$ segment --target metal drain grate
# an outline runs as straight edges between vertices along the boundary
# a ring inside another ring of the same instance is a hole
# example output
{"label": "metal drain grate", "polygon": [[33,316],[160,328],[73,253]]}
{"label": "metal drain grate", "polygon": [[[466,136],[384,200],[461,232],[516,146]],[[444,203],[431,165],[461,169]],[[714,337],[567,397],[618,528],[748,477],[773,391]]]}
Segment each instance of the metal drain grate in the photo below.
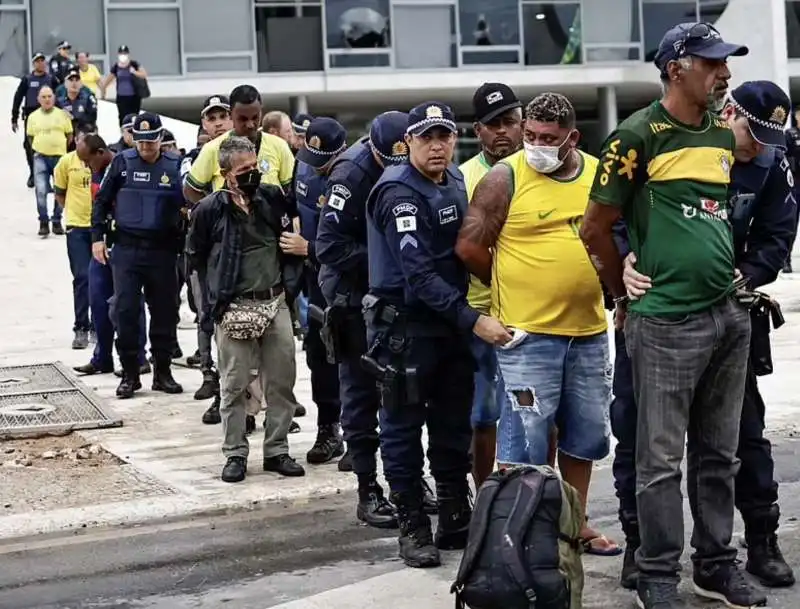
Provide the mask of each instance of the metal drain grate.
{"label": "metal drain grate", "polygon": [[0,367],[0,437],[11,437],[18,435],[58,433],[72,430],[122,426],[122,421],[118,418],[109,416],[101,407],[99,398],[62,365],[58,362],[28,366]]}

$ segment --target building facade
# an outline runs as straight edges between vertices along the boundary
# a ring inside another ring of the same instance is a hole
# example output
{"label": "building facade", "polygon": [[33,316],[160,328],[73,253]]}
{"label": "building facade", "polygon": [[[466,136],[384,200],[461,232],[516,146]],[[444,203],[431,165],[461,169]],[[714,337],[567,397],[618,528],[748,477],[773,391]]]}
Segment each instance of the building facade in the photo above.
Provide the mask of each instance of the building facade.
{"label": "building facade", "polygon": [[201,100],[209,94],[226,92],[244,81],[261,89],[267,107],[333,115],[349,125],[363,126],[375,113],[388,109],[405,109],[428,98],[449,102],[468,126],[472,91],[484,81],[506,81],[526,100],[542,90],[559,90],[574,99],[590,150],[621,117],[659,95],[658,74],[651,62],[664,30],[678,22],[702,20],[715,23],[726,39],[750,45],[750,56],[731,60],[734,83],[752,79],[770,79],[800,92],[800,0],[554,0],[546,3],[529,0],[0,0],[0,74],[18,75],[28,70],[32,51],[52,53],[58,40],[69,39],[75,51],[84,49],[104,72],[115,60],[117,47],[125,43],[151,76],[149,108],[194,120]]}

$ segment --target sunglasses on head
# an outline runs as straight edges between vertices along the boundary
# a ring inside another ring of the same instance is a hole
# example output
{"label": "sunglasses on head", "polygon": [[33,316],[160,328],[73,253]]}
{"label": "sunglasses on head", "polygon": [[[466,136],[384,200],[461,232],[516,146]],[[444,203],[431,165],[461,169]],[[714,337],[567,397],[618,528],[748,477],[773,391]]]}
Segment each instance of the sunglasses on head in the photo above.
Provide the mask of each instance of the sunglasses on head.
{"label": "sunglasses on head", "polygon": [[683,38],[675,43],[674,47],[679,56],[683,57],[686,53],[686,48],[689,41],[696,40],[705,40],[721,38],[721,36],[717,29],[707,23],[697,23],[684,33]]}

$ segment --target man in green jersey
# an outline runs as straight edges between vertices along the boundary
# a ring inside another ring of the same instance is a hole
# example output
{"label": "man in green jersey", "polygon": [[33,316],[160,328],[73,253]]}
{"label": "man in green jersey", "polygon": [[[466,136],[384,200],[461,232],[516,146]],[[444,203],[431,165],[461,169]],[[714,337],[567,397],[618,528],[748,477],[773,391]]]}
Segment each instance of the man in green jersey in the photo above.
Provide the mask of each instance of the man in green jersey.
{"label": "man in green jersey", "polygon": [[[767,598],[748,584],[735,563],[737,552],[731,545],[738,432],[743,398],[750,333],[749,313],[733,299],[735,273],[732,235],[725,205],[736,139],[726,122],[711,113],[723,105],[730,75],[727,58],[748,53],[747,47],[725,43],[713,27],[703,22],[678,25],[664,35],[655,59],[665,89],[663,98],[625,120],[605,143],[581,234],[602,279],[616,299],[615,324],[625,329],[626,345],[632,364],[634,395],[638,408],[636,455],[636,491],[641,544],[635,556],[639,573],[637,602],[642,609],[676,609],[686,607],[676,591],[684,538],[680,467],[688,430],[687,485],[694,522],[693,544],[694,590],[699,596],[720,600],[732,607],[764,607]],[[639,271],[652,278],[652,289],[629,306],[622,278],[622,264],[612,236],[612,224],[623,216]]]}

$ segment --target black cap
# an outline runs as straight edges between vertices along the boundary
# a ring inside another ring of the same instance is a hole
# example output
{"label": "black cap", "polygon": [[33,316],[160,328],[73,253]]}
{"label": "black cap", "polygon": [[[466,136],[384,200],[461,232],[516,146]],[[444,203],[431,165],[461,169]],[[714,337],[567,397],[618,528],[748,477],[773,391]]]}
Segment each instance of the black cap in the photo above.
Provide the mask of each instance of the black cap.
{"label": "black cap", "polygon": [[161,136],[161,145],[168,144],[176,144],[176,139],[173,133],[167,129],[163,129]]}
{"label": "black cap", "polygon": [[770,81],[748,81],[733,90],[729,95],[730,101],[739,115],[747,119],[749,128],[755,140],[763,145],[778,147],[786,149],[786,138],[784,131],[791,106],[790,98],[778,85]]}
{"label": "black cap", "polygon": [[45,60],[46,58],[45,54],[40,51],[38,51],[33,54],[31,61],[34,62],[38,60]]}
{"label": "black cap", "polygon": [[163,134],[163,128],[161,120],[159,116],[148,112],[144,112],[136,116],[131,130],[134,141],[156,141],[160,140]]}
{"label": "black cap", "polygon": [[80,80],[81,77],[80,72],[78,68],[73,66],[69,70],[66,75],[66,80],[70,80],[76,78]]}
{"label": "black cap", "polygon": [[306,133],[305,146],[298,151],[297,159],[315,168],[320,168],[324,166],[339,154],[346,148],[346,130],[339,122],[334,119],[326,117],[319,117],[311,121]]}
{"label": "black cap", "polygon": [[727,43],[723,40],[720,33],[712,25],[701,22],[688,22],[679,24],[667,31],[660,43],[654,62],[659,69],[664,71],[668,62],[673,61],[685,56],[695,56],[707,59],[717,60],[726,59],[731,56],[743,56],[749,53],[748,46]]}
{"label": "black cap", "polygon": [[473,109],[476,121],[485,124],[490,122],[497,117],[509,110],[523,106],[511,88],[504,84],[500,83],[483,83],[476,91],[473,97]]}
{"label": "black cap", "polygon": [[72,47],[70,42],[66,40],[63,40],[58,43],[57,48],[58,50],[67,49],[71,49]]}
{"label": "black cap", "polygon": [[388,111],[377,116],[373,121],[370,129],[369,140],[372,148],[385,164],[398,164],[408,160],[408,148],[404,138],[405,132],[408,125],[408,114],[396,111]]}
{"label": "black cap", "polygon": [[292,121],[292,128],[296,134],[305,134],[312,121],[314,120],[314,116],[310,114],[304,113],[300,113],[296,115]]}
{"label": "black cap", "polygon": [[121,53],[126,54],[130,52],[128,45],[123,44],[118,47],[118,53]]}
{"label": "black cap", "polygon": [[437,127],[443,127],[452,132],[456,132],[457,128],[455,120],[455,115],[450,107],[440,102],[435,101],[431,101],[418,105],[410,110],[406,133],[413,135],[421,135],[432,128]]}
{"label": "black cap", "polygon": [[203,106],[201,112],[201,118],[205,116],[209,112],[214,109],[222,109],[229,112],[230,110],[230,102],[228,97],[223,95],[214,95],[209,97],[203,102]]}
{"label": "black cap", "polygon": [[130,113],[125,115],[122,122],[121,129],[131,129],[137,116],[137,113]]}

